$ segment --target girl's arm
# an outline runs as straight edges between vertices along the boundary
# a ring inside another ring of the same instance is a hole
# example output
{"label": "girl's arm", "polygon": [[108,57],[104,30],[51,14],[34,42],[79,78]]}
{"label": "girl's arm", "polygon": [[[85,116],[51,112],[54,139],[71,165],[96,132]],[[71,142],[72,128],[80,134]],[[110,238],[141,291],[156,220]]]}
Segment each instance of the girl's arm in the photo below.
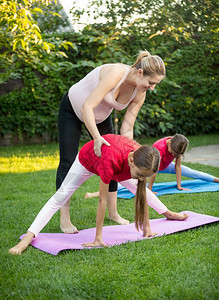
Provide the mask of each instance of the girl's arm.
{"label": "girl's arm", "polygon": [[181,185],[181,156],[179,156],[176,160],[175,167],[176,177],[177,185],[177,189],[180,190],[189,190],[191,189],[183,188]]}
{"label": "girl's arm", "polygon": [[145,206],[146,212],[143,225],[143,236],[147,237],[145,238],[150,237],[152,237],[158,234],[159,233],[155,233],[151,231],[150,223],[149,218],[149,214],[148,207],[147,198],[146,201],[146,208]]}
{"label": "girl's arm", "polygon": [[96,236],[94,242],[90,242],[86,243],[83,244],[84,247],[98,247],[103,246],[107,247],[107,245],[103,242],[102,235],[102,231],[103,225],[106,209],[108,198],[108,196],[109,184],[106,184],[101,181],[103,180],[100,180],[99,200],[97,212],[96,221]]}
{"label": "girl's arm", "polygon": [[136,97],[129,105],[125,114],[123,122],[121,126],[120,133],[122,135],[127,137],[131,139],[133,139],[133,129],[135,121],[139,111],[143,104],[145,100],[146,93],[141,94],[137,93]]}
{"label": "girl's arm", "polygon": [[94,150],[96,155],[100,157],[101,155],[101,147],[104,143],[109,146],[111,145],[103,138],[101,136],[96,125],[94,113],[94,110],[103,99],[105,95],[117,85],[123,76],[125,72],[124,66],[116,65],[108,66],[108,70],[104,72],[100,79],[99,83],[95,89],[93,90],[84,103],[81,109],[83,120],[88,130],[92,136],[94,140]]}
{"label": "girl's arm", "polygon": [[[152,192],[152,188],[156,177],[157,173],[154,174],[150,177],[148,185],[148,190],[149,188]],[[157,194],[157,192],[154,192],[154,194]]]}

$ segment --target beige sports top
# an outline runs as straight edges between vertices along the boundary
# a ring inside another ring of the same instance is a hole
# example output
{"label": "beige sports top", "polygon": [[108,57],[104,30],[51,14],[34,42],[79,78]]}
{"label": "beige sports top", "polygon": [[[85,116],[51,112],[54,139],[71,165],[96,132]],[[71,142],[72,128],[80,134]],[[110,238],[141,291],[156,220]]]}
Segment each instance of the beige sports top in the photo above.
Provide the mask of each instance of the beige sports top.
{"label": "beige sports top", "polygon": [[[77,83],[70,88],[68,93],[69,99],[76,114],[79,119],[83,121],[81,113],[81,108],[83,104],[92,91],[95,89],[99,82],[99,75],[101,68],[105,65],[102,65],[97,67],[89,73],[82,79]],[[100,123],[106,119],[111,113],[113,109],[120,110],[118,111],[125,109],[129,104],[135,97],[137,93],[137,86],[135,89],[129,101],[125,104],[121,104],[116,101],[114,97],[114,93],[123,82],[126,78],[130,69],[131,68],[125,65],[125,72],[122,78],[119,82],[114,89],[107,93],[103,99],[94,110],[94,113],[96,124]]]}

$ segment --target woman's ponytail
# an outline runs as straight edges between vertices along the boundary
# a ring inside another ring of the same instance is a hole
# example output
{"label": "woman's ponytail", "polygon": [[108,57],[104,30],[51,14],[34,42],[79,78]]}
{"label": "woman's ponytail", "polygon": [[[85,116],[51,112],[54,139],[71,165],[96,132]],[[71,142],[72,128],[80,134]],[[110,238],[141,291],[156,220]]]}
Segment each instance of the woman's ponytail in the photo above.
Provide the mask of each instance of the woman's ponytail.
{"label": "woman's ponytail", "polygon": [[152,76],[159,75],[166,76],[166,74],[165,65],[163,61],[160,57],[156,55],[152,55],[146,50],[144,51],[140,51],[136,61],[136,62],[131,66],[137,69],[142,69],[143,71],[143,75],[146,76]]}
{"label": "woman's ponytail", "polygon": [[141,63],[142,59],[147,57],[151,55],[150,54],[147,50],[143,51],[140,51],[136,61],[132,66],[133,67],[135,67]]}

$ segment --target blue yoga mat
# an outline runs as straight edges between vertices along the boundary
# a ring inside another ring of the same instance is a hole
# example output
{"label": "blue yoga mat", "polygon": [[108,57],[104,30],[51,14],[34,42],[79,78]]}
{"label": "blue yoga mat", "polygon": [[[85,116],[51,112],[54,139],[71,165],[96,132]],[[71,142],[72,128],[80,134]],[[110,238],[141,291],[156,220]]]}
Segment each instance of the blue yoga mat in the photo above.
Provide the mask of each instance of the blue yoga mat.
{"label": "blue yoga mat", "polygon": [[[182,187],[187,188],[192,190],[188,191],[181,190],[183,191],[181,191],[177,189],[177,183],[176,181],[172,182],[156,183],[153,184],[153,192],[158,192],[157,196],[168,194],[184,193],[188,193],[211,192],[219,191],[219,183],[203,181],[204,180],[185,180],[181,182]],[[125,188],[120,184],[119,183],[118,192],[118,197],[121,198],[129,199],[135,197],[133,196],[135,195]]]}

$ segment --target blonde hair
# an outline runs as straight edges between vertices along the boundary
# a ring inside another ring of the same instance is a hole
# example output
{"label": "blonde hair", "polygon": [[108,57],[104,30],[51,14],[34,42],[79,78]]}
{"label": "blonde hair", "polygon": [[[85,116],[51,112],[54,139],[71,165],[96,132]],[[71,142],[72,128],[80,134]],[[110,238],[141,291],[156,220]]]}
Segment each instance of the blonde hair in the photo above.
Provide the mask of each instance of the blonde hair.
{"label": "blonde hair", "polygon": [[174,152],[176,157],[179,157],[180,155],[184,155],[185,152],[189,144],[189,142],[187,138],[184,135],[180,134],[176,134],[170,139],[171,143],[171,148],[173,152]]}
{"label": "blonde hair", "polygon": [[[160,155],[158,150],[152,146],[144,145],[135,151],[133,155],[134,164],[139,168],[141,169],[143,168],[152,171],[154,174],[158,171],[160,163]],[[146,178],[142,181],[138,180],[137,191],[136,190],[135,201],[135,226],[138,231],[140,226],[141,230],[145,219],[146,211]]]}
{"label": "blonde hair", "polygon": [[138,70],[138,69],[142,69],[143,71],[143,75],[146,76],[152,76],[159,75],[166,76],[166,72],[165,65],[163,61],[160,57],[156,55],[152,55],[146,50],[144,51],[140,51],[136,62],[131,66],[134,67]]}

